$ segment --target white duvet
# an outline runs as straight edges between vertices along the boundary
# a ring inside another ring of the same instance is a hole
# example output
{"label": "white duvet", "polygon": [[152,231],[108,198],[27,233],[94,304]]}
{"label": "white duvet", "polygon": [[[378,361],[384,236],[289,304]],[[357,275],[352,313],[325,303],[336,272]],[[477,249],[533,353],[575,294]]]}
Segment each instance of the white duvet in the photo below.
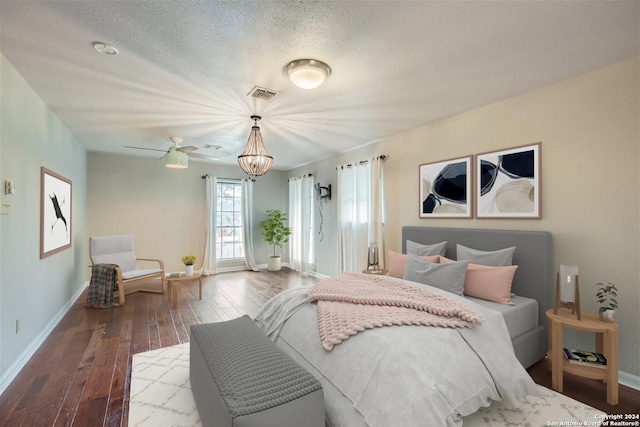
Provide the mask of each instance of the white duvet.
{"label": "white duvet", "polygon": [[310,286],[285,291],[269,301],[254,319],[282,349],[322,381],[325,396],[326,424],[333,427],[393,427],[462,426],[462,417],[473,413],[495,400],[506,400],[516,407],[523,396],[539,394],[538,388],[515,357],[505,323],[499,313],[437,288],[427,287],[432,291],[462,302],[485,317],[485,322],[479,327],[458,329],[420,326],[395,326],[371,329],[361,332],[338,345],[329,353],[321,347],[318,331],[316,303],[306,302]]}

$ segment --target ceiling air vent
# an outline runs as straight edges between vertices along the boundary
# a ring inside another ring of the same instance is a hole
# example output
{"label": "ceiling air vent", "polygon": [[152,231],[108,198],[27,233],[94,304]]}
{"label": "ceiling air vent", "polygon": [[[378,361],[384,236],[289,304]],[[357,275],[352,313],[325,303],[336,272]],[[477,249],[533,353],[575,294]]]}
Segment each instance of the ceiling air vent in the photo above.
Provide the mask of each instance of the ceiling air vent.
{"label": "ceiling air vent", "polygon": [[209,144],[206,144],[202,147],[205,149],[218,150],[222,147],[221,146]]}
{"label": "ceiling air vent", "polygon": [[279,92],[274,90],[256,86],[246,95],[249,96],[267,101],[269,101],[279,94]]}

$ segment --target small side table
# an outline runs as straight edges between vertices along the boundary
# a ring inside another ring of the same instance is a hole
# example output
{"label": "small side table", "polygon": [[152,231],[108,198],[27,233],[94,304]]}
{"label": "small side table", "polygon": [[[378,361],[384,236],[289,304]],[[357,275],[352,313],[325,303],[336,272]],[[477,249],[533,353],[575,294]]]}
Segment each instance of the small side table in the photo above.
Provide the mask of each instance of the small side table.
{"label": "small side table", "polygon": [[184,281],[194,280],[198,280],[199,284],[199,299],[202,300],[202,276],[200,272],[194,272],[194,274],[190,276],[182,275],[178,277],[170,277],[166,274],[163,280],[169,284],[168,294],[169,298],[172,302],[172,308],[177,309],[178,292],[177,292],[179,284]]}
{"label": "small side table", "polygon": [[377,270],[373,270],[366,269],[361,271],[365,274],[384,275],[387,275],[388,273],[388,269]]}
{"label": "small side table", "polygon": [[[607,402],[611,405],[617,405],[619,400],[618,379],[618,326],[616,322],[605,322],[600,320],[598,314],[581,312],[582,321],[578,319],[568,311],[561,309],[555,315],[553,309],[546,310],[546,315],[549,320],[549,350],[547,355],[551,363],[552,379],[552,388],[561,393],[563,389],[563,373],[567,372],[587,378],[603,380],[607,383]],[[571,363],[563,356],[563,327],[596,333],[596,352],[603,353],[607,361],[605,367],[592,366]]]}

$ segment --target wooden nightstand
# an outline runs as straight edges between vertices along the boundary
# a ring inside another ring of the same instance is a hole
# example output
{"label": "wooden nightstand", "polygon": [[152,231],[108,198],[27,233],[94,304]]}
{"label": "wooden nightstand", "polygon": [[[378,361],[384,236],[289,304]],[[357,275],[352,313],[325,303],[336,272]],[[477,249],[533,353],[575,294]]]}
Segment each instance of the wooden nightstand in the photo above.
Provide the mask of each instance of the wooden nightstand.
{"label": "wooden nightstand", "polygon": [[[553,309],[546,310],[546,315],[549,320],[549,350],[547,354],[548,358],[551,363],[552,377],[552,388],[559,392],[563,392],[563,371],[587,378],[603,380],[607,385],[607,404],[618,405],[618,326],[616,322],[602,322],[596,313],[581,313],[582,320],[579,320],[567,310],[560,309],[556,315]],[[606,367],[591,366],[571,363],[563,356],[563,327],[596,333],[596,352],[603,353],[607,360]]]}

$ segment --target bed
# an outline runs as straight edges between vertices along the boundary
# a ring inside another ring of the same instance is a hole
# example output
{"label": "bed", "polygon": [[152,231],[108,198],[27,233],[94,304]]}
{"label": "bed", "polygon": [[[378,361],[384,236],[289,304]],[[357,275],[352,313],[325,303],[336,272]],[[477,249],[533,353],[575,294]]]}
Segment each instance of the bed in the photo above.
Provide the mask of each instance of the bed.
{"label": "bed", "polygon": [[[409,283],[435,295],[442,295],[473,310],[484,318],[482,325],[469,328],[451,328],[404,326],[378,327],[355,334],[329,351],[321,347],[318,330],[318,312],[316,302],[308,302],[309,286],[288,290],[268,302],[257,315],[255,320],[278,346],[320,380],[324,388],[326,425],[332,427],[377,427],[401,425],[405,427],[433,426],[461,426],[465,415],[469,415],[497,400],[506,400],[515,406],[523,396],[538,394],[538,390],[524,368],[544,357],[546,350],[546,328],[544,312],[551,304],[551,238],[549,233],[541,232],[463,229],[422,227],[403,227],[402,249],[406,250],[406,240],[427,244],[448,241],[446,256],[455,259],[456,243],[487,251],[516,246],[513,261],[518,267],[513,287],[515,305],[497,311],[489,301],[477,301],[426,285]],[[512,307],[526,306],[525,311],[537,319],[536,325],[522,326],[513,320],[522,314]],[[402,279],[380,277],[375,279],[381,281]],[[512,326],[508,327],[505,317]]]}
{"label": "bed", "polygon": [[429,244],[447,241],[446,253],[449,258],[456,259],[456,245],[459,244],[487,251],[511,247],[516,247],[512,263],[518,266],[514,279],[511,292],[516,295],[513,299],[516,306],[512,307],[485,301],[474,301],[504,313],[511,311],[514,316],[506,319],[508,329],[525,316],[530,316],[530,312],[513,313],[525,304],[535,303],[537,307],[537,317],[525,330],[511,337],[516,357],[526,369],[545,357],[548,344],[546,310],[553,306],[553,283],[552,238],[550,232],[538,231],[469,229],[404,226],[402,230],[402,251],[406,252],[406,240]]}

